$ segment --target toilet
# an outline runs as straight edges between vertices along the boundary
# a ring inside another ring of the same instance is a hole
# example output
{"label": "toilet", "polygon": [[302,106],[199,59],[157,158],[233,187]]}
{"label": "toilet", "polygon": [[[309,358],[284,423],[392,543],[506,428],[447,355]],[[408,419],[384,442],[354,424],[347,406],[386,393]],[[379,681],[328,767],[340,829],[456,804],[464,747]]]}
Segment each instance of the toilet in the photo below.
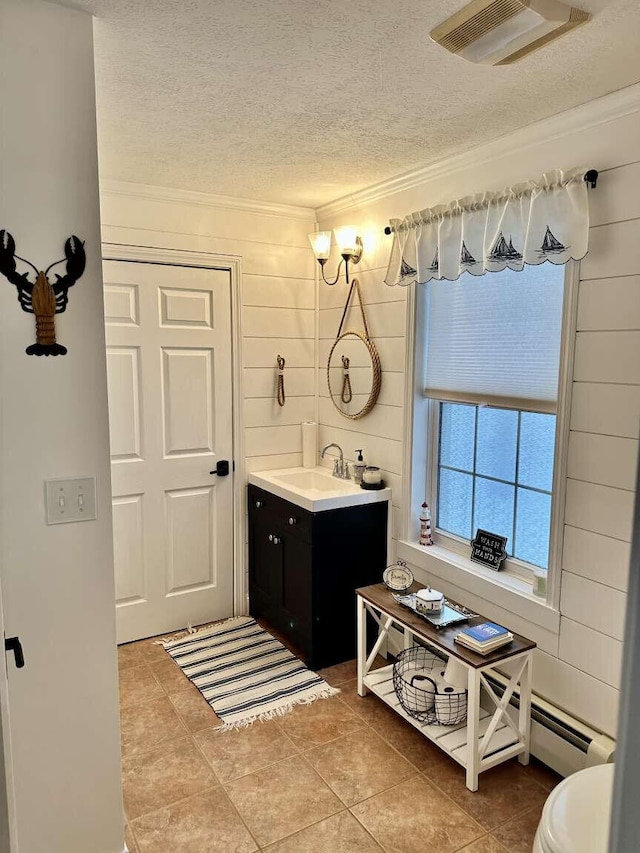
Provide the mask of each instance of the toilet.
{"label": "toilet", "polygon": [[545,804],[534,842],[532,853],[607,853],[614,772],[614,764],[606,764],[584,769],[566,778],[552,791]]}

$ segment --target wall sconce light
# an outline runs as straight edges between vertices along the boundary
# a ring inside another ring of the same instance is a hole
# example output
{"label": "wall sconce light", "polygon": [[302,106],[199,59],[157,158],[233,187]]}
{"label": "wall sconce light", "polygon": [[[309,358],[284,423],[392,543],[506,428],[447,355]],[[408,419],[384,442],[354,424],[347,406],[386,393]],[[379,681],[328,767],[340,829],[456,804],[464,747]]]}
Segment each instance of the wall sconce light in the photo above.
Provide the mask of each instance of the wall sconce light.
{"label": "wall sconce light", "polygon": [[343,226],[333,230],[342,260],[339,264],[335,279],[331,281],[327,280],[324,273],[324,267],[330,255],[331,245],[331,231],[321,231],[308,235],[315,256],[321,267],[322,277],[326,284],[333,285],[337,283],[342,265],[344,262],[346,282],[349,283],[349,264],[358,264],[362,256],[363,244],[354,227],[348,226]]}

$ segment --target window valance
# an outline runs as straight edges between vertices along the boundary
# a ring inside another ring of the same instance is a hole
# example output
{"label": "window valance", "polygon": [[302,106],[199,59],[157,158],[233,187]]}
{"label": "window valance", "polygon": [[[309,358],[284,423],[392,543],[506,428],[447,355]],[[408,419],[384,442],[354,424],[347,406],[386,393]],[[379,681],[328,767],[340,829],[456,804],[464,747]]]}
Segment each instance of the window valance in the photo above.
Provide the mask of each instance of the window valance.
{"label": "window valance", "polygon": [[544,174],[540,181],[516,185],[499,192],[489,192],[467,197],[420,211],[390,222],[394,237],[385,283],[390,286],[423,283],[436,279],[456,280],[465,272],[477,275],[505,269],[522,270],[525,264],[537,265],[546,261],[556,264],[565,264],[569,259],[579,260],[586,254],[588,246],[589,217],[587,187],[583,169],[567,172],[557,170]]}

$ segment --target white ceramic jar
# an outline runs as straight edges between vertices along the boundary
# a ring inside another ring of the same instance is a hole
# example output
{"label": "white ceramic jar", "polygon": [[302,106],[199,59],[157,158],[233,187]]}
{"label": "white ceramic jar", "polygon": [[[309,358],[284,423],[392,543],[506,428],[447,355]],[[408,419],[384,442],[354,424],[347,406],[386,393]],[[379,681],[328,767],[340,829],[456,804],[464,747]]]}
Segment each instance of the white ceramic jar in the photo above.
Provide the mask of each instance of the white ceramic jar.
{"label": "white ceramic jar", "polygon": [[441,612],[444,605],[444,594],[436,590],[432,590],[430,586],[425,589],[419,590],[416,594],[416,608],[419,612],[428,614]]}

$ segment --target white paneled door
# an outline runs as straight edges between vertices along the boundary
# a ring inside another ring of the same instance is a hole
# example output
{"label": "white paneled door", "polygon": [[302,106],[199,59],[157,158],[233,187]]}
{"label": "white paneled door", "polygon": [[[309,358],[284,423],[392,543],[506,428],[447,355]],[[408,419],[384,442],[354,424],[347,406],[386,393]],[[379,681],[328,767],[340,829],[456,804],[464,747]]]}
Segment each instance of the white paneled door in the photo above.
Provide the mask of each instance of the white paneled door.
{"label": "white paneled door", "polygon": [[[229,616],[233,613],[233,496],[231,286],[229,271],[112,260],[104,262],[105,311],[109,396],[118,642],[126,642]],[[230,474],[222,476],[225,460]]]}

